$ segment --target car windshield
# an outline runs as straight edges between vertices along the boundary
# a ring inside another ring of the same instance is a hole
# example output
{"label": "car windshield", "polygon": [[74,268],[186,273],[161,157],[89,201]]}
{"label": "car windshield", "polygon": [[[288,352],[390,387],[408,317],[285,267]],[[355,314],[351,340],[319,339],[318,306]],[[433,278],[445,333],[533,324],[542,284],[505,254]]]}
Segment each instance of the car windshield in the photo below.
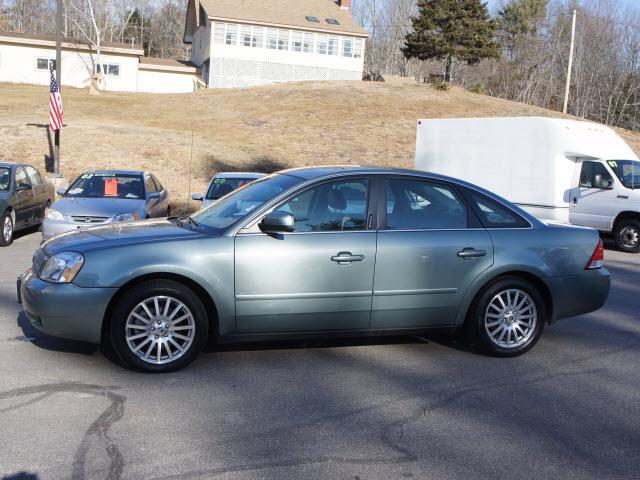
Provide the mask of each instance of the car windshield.
{"label": "car windshield", "polygon": [[606,162],[614,172],[625,187],[633,189],[640,188],[640,162],[632,160],[610,160]]}
{"label": "car windshield", "polygon": [[254,178],[236,178],[214,177],[213,181],[212,181],[205,198],[208,200],[216,200],[256,179]]}
{"label": "car windshield", "polygon": [[223,199],[192,215],[191,218],[200,224],[218,230],[224,230],[237,223],[247,215],[287,189],[304,181],[302,178],[284,174],[275,174],[249,184],[235,191]]}
{"label": "car windshield", "polygon": [[0,167],[0,190],[7,190],[9,189],[10,181],[10,171],[8,168],[4,167]]}
{"label": "car windshield", "polygon": [[81,176],[70,186],[65,195],[67,197],[98,198],[141,199],[144,198],[143,176],[132,174],[89,173],[87,173]]}

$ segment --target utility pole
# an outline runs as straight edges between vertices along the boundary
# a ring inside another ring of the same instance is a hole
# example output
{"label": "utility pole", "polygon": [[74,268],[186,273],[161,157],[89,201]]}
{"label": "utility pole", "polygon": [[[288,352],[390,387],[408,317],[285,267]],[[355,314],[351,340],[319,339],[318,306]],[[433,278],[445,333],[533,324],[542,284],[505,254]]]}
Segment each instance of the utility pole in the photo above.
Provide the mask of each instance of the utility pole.
{"label": "utility pole", "polygon": [[[57,82],[60,93],[62,89],[61,68],[62,59],[61,56],[62,50],[61,46],[62,42],[62,0],[56,0],[57,9],[56,12],[56,82]],[[60,143],[61,129],[55,131],[54,146],[54,161],[53,176],[60,176]]]}
{"label": "utility pole", "polygon": [[566,114],[568,109],[568,103],[569,97],[572,72],[574,51],[577,10],[573,10],[571,39],[569,59],[565,93],[563,108],[563,113]]}

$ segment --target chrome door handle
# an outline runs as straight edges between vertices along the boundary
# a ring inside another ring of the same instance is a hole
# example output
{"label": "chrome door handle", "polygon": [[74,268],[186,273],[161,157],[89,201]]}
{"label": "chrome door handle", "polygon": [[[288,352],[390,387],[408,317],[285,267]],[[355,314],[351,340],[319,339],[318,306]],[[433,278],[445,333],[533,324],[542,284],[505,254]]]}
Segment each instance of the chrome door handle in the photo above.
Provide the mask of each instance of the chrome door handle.
{"label": "chrome door handle", "polygon": [[352,263],[353,262],[361,262],[365,260],[365,255],[354,255],[349,252],[341,252],[336,255],[331,257],[331,260],[338,263],[343,265]]}
{"label": "chrome door handle", "polygon": [[486,256],[487,253],[486,250],[478,250],[471,248],[466,248],[461,251],[457,253],[457,256],[463,258],[474,258]]}
{"label": "chrome door handle", "polygon": [[629,199],[629,196],[627,195],[617,195],[617,198],[620,199]]}

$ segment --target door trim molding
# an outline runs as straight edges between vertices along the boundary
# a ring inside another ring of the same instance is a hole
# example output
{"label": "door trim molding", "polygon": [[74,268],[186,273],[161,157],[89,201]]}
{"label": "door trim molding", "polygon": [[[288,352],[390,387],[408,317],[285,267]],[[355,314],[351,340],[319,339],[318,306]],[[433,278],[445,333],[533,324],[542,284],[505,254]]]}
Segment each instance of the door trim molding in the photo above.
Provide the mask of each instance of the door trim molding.
{"label": "door trim molding", "polygon": [[438,288],[436,289],[421,289],[399,290],[384,290],[374,291],[373,294],[375,296],[384,296],[407,295],[412,295],[435,294],[452,294],[457,293],[458,289],[456,288]]}
{"label": "door trim molding", "polygon": [[363,297],[372,296],[372,291],[351,291],[347,292],[330,292],[308,293],[296,293],[274,294],[240,294],[235,296],[236,301],[270,300],[295,299],[306,299],[329,298],[352,297]]}

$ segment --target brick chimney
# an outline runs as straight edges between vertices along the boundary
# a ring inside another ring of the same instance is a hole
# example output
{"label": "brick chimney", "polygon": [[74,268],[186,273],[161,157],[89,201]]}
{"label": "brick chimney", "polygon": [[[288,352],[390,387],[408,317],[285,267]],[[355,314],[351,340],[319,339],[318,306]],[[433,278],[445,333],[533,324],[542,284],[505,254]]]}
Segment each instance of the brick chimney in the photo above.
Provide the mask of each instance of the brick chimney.
{"label": "brick chimney", "polygon": [[349,10],[350,6],[350,0],[338,0],[338,2],[337,2],[341,9],[344,9]]}

